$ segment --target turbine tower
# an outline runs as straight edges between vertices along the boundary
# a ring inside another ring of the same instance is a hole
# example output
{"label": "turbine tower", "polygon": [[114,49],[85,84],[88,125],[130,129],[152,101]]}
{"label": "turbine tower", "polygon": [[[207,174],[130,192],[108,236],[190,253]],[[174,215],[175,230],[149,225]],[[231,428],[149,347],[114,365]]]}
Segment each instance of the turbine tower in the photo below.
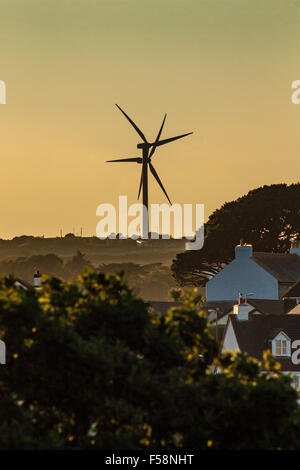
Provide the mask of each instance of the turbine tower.
{"label": "turbine tower", "polygon": [[160,140],[161,135],[166,119],[166,113],[165,115],[158,133],[155,142],[148,142],[144,134],[129,116],[125,112],[121,107],[116,104],[118,108],[127,119],[141,138],[143,142],[137,144],[137,148],[142,150],[142,157],[126,158],[106,161],[109,162],[134,162],[142,165],[140,181],[138,193],[138,200],[140,196],[141,190],[143,188],[143,238],[148,238],[148,166],[150,171],[158,183],[171,205],[172,204],[166,191],[151,161],[157,147],[182,138],[193,133],[191,132],[174,137]]}

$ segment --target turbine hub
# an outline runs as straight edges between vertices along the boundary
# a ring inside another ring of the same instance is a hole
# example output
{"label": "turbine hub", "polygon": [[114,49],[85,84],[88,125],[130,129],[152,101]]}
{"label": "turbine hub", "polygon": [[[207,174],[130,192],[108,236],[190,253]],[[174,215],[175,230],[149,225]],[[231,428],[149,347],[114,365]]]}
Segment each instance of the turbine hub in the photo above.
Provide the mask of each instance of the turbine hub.
{"label": "turbine hub", "polygon": [[139,143],[138,145],[137,143],[137,148],[141,149],[148,148],[151,146],[147,143]]}

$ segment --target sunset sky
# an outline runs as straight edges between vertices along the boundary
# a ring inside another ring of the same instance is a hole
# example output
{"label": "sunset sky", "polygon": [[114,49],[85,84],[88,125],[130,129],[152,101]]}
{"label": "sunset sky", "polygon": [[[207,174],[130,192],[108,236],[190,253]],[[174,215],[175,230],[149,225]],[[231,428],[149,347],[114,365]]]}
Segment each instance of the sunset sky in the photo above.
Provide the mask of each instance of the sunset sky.
{"label": "sunset sky", "polygon": [[[300,1],[294,0],[0,0],[0,79],[7,83],[7,105],[0,105],[1,166],[0,181],[1,213],[0,238],[10,238],[21,234],[56,236],[62,227],[64,233],[83,228],[83,235],[95,235],[97,221],[96,208],[101,203],[117,204],[118,195],[128,195],[128,203],[136,202],[141,166],[134,164],[108,164],[106,160],[121,157],[134,157],[139,155],[136,145],[140,139],[115,106],[117,102],[140,126],[149,139],[155,139],[165,111],[167,115],[163,138],[194,130],[194,135],[157,149],[153,162],[173,202],[186,203],[204,203],[206,216],[222,204],[264,184],[298,182],[300,178],[300,106],[291,103],[291,82],[300,78]],[[167,200],[150,174],[150,202],[161,203]]]}

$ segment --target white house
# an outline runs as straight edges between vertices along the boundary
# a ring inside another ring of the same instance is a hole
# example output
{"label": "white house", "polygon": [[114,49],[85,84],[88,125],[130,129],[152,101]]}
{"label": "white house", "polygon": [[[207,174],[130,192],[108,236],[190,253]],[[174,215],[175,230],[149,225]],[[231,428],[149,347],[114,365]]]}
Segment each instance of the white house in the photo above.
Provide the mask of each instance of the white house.
{"label": "white house", "polygon": [[42,275],[38,270],[34,273],[33,280],[33,284],[31,284],[28,282],[22,279],[18,278],[16,278],[15,282],[15,286],[19,287],[26,290],[30,288],[35,287],[36,289],[40,289],[42,282]]}
{"label": "white house", "polygon": [[296,282],[300,279],[300,247],[295,247],[291,248],[290,253],[276,253],[254,252],[252,245],[241,244],[235,247],[235,259],[227,265],[211,279],[206,283],[206,301],[211,302],[228,301],[235,302],[240,293],[246,294],[251,293],[253,298],[258,299],[278,300],[282,298],[285,292]]}

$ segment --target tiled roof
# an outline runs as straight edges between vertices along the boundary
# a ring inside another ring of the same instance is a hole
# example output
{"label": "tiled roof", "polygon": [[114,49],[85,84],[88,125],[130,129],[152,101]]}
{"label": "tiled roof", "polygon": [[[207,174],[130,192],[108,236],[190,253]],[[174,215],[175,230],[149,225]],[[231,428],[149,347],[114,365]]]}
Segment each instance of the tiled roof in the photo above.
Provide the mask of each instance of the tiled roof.
{"label": "tiled roof", "polygon": [[233,306],[238,302],[236,301],[229,301],[226,300],[222,301],[208,301],[203,304],[203,310],[207,311],[210,310],[214,310],[218,309],[220,313],[220,318],[227,313],[233,309]]}
{"label": "tiled roof", "polygon": [[[259,299],[252,299],[248,298],[247,303],[251,305],[255,311],[257,311],[262,314],[269,315],[280,315],[286,313],[285,303],[283,300]],[[203,310],[207,311],[219,309],[219,319],[221,318],[229,312],[232,311],[234,305],[237,304],[237,301],[210,301],[203,304]]]}
{"label": "tiled roof", "polygon": [[[237,319],[237,315],[231,314],[230,317],[239,347],[242,351],[246,352],[251,356],[259,360],[262,360],[263,351],[271,348],[271,341],[278,332],[282,331],[290,338],[292,342],[295,340],[300,340],[300,319],[299,315],[257,315],[249,316],[249,321],[240,321]],[[276,356],[276,360],[281,364],[281,371],[300,371],[300,365],[292,364],[291,357],[281,358]]]}
{"label": "tiled roof", "polygon": [[292,285],[283,295],[282,297],[300,297],[300,279]]}
{"label": "tiled roof", "polygon": [[300,258],[297,254],[283,253],[276,253],[254,252],[252,258],[256,262],[276,278],[280,282],[294,283],[300,279]]}
{"label": "tiled roof", "polygon": [[300,314],[300,304],[297,304],[294,308],[289,311],[288,314]]}

